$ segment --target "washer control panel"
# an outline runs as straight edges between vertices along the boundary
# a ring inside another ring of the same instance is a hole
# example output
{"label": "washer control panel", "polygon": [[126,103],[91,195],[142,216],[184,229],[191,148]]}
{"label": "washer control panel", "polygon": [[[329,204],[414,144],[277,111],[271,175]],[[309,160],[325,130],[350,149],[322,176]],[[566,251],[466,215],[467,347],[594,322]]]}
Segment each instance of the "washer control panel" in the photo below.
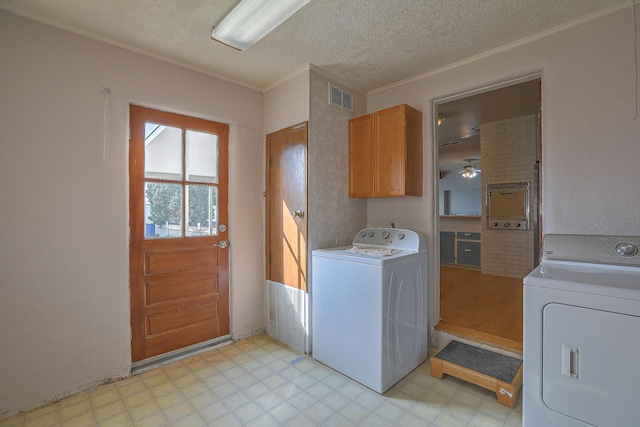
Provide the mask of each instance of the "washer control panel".
{"label": "washer control panel", "polygon": [[369,228],[358,231],[353,241],[353,246],[369,246],[419,252],[426,250],[426,243],[424,237],[415,231],[403,229],[389,228]]}

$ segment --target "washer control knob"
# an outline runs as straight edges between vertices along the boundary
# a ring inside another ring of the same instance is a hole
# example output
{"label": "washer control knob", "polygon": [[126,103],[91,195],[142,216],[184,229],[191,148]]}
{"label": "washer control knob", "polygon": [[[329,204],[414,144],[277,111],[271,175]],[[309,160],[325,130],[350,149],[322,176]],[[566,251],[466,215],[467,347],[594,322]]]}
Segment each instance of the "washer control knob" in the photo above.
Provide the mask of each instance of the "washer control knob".
{"label": "washer control knob", "polygon": [[615,249],[617,254],[621,256],[627,257],[632,256],[638,254],[638,246],[632,243],[628,242],[621,242],[616,245]]}
{"label": "washer control knob", "polygon": [[374,236],[374,232],[372,231],[371,230],[368,234],[368,237],[371,238]]}
{"label": "washer control knob", "polygon": [[385,230],[385,231],[382,232],[382,238],[384,239],[388,239],[390,235],[390,232]]}
{"label": "washer control knob", "polygon": [[401,240],[405,238],[405,237],[404,233],[398,233],[397,237],[398,237],[399,240]]}
{"label": "washer control knob", "polygon": [[367,233],[365,232],[367,231],[361,231],[360,233],[360,237],[365,237]]}

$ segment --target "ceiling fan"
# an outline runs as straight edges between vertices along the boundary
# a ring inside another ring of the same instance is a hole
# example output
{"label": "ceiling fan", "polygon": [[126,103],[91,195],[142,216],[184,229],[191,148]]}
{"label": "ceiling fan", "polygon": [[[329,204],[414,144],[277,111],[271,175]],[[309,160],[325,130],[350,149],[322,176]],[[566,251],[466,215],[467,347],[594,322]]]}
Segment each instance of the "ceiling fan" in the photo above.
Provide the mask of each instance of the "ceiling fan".
{"label": "ceiling fan", "polygon": [[466,179],[468,180],[475,177],[480,173],[481,173],[481,170],[476,167],[477,166],[471,164],[472,161],[475,161],[479,159],[466,159],[464,160],[470,164],[464,166],[462,170],[457,173],[461,174],[461,177]]}

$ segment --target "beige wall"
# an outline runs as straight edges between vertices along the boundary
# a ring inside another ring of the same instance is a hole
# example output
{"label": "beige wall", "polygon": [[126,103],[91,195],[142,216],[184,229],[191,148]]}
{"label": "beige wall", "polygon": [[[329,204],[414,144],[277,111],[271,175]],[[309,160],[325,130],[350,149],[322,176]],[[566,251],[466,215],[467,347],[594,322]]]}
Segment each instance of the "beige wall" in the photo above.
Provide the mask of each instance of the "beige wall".
{"label": "beige wall", "polygon": [[266,135],[309,120],[309,69],[305,69],[298,74],[270,89],[265,91],[263,103],[264,107],[264,134]]}
{"label": "beige wall", "polygon": [[[315,67],[310,69],[284,82],[265,93],[265,125],[269,133],[305,120],[309,120],[307,179],[308,187],[307,214],[308,226],[307,241],[308,257],[308,277],[309,289],[312,294],[312,253],[314,249],[346,245],[350,243],[358,230],[366,226],[366,201],[348,198],[348,119],[366,113],[366,97]],[[277,283],[267,282],[266,325],[270,335],[301,352],[310,352],[311,309],[309,294]],[[354,102],[353,112],[328,104],[328,86],[329,82],[352,93]]]}
{"label": "beige wall", "polygon": [[[640,171],[636,164],[640,154],[637,98],[634,12],[631,6],[591,21],[570,27],[558,32],[507,48],[448,69],[426,75],[369,95],[367,102],[368,111],[372,111],[405,102],[423,111],[424,123],[425,196],[421,198],[375,200],[368,203],[368,226],[386,225],[393,219],[401,227],[412,228],[425,234],[429,243],[429,266],[438,266],[437,205],[437,163],[433,125],[434,121],[433,102],[527,76],[542,74],[542,125],[543,233],[609,234],[640,235],[640,209],[640,193],[637,189]],[[438,320],[438,286],[430,286],[430,318],[432,327]],[[437,269],[431,268],[429,276],[431,283],[437,283]]]}
{"label": "beige wall", "polygon": [[538,143],[538,125],[537,114],[482,124],[480,133],[482,165],[482,188],[486,191],[487,185],[523,182],[529,182],[530,206],[530,230],[496,229],[489,229],[487,222],[487,197],[482,197],[481,273],[510,277],[525,277],[534,267],[534,219],[536,214],[535,201],[538,188],[536,166]]}
{"label": "beige wall", "polygon": [[[366,226],[366,201],[362,199],[349,199],[348,152],[348,123],[349,119],[366,114],[366,96],[323,72],[311,69],[310,80],[309,169],[308,174],[309,196],[308,204],[309,216],[309,250],[347,245],[351,243],[357,232]],[[353,94],[354,111],[350,111],[328,103],[328,87],[329,83]]]}
{"label": "beige wall", "polygon": [[[231,327],[233,336],[240,337],[263,330],[262,299],[262,247],[255,244],[255,235],[262,236],[261,204],[263,128],[262,93],[62,31],[0,11],[0,202],[3,223],[0,244],[0,418],[20,410],[26,410],[108,379],[128,375],[131,363],[129,315],[128,210],[128,111],[130,102],[231,124],[230,184]],[[105,100],[103,87],[110,89],[110,96]],[[104,121],[105,104],[108,112],[107,128]]]}

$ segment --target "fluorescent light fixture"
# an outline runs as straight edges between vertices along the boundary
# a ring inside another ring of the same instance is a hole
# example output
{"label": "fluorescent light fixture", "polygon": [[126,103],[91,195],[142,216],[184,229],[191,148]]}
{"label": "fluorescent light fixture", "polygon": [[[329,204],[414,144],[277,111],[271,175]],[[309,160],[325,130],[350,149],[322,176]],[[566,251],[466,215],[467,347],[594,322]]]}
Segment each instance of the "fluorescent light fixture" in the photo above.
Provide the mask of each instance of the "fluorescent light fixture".
{"label": "fluorescent light fixture", "polygon": [[212,29],[211,38],[219,42],[241,51],[249,48],[281,24],[311,0],[241,0],[231,12],[216,26]]}

